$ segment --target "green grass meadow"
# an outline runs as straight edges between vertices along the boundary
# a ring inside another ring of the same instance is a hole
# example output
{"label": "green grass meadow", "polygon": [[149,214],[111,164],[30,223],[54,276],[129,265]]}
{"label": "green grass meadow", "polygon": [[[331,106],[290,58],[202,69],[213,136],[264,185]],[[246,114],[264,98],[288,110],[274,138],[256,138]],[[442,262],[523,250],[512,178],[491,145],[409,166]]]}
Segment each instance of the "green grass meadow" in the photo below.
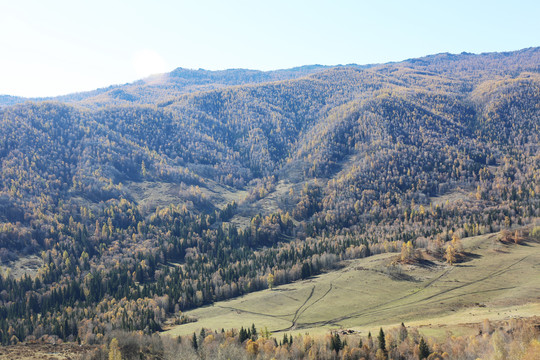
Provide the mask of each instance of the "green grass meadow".
{"label": "green grass meadow", "polygon": [[285,332],[317,334],[340,328],[353,329],[365,334],[369,331],[377,331],[380,326],[394,326],[403,322],[407,325],[416,326],[423,332],[431,336],[444,335],[448,330],[455,334],[474,333],[477,325],[487,318],[493,321],[519,317],[526,317],[540,314],[540,244],[530,241],[520,245],[499,243],[497,233],[462,239],[463,244],[468,255],[464,262],[451,266],[441,262],[427,262],[423,265],[401,265],[401,271],[389,271],[389,264],[398,254],[382,254],[363,259],[344,262],[342,268],[309,279],[246,295],[242,297],[186,312],[188,316],[196,318],[197,322],[176,326],[166,331],[167,335],[184,335],[199,331],[203,327],[217,330],[250,326],[253,322],[257,328],[266,328],[273,333]]}

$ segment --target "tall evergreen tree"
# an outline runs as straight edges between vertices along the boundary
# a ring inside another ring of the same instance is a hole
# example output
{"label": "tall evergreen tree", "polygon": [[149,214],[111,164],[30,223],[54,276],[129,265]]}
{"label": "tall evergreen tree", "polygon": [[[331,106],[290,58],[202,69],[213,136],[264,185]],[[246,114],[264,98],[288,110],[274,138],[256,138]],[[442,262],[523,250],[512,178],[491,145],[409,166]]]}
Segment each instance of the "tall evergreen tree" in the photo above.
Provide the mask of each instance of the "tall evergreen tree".
{"label": "tall evergreen tree", "polygon": [[378,343],[379,349],[381,349],[386,354],[387,351],[386,346],[385,334],[381,326],[380,331],[378,337]]}
{"label": "tall evergreen tree", "polygon": [[419,360],[421,360],[425,359],[430,355],[430,351],[428,346],[423,337],[422,337],[419,343]]}

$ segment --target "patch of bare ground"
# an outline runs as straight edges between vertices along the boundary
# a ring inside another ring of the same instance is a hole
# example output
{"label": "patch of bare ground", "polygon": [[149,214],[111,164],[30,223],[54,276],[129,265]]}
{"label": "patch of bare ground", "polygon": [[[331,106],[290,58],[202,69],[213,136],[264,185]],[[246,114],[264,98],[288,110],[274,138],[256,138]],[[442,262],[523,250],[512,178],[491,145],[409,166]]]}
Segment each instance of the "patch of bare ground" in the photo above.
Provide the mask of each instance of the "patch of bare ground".
{"label": "patch of bare ground", "polygon": [[430,198],[431,203],[435,206],[439,205],[444,205],[447,203],[451,204],[461,200],[461,201],[474,200],[473,192],[472,194],[473,189],[468,189],[458,188],[448,193],[440,196]]}
{"label": "patch of bare ground", "polygon": [[3,266],[4,269],[9,269],[11,275],[15,278],[20,278],[27,275],[33,278],[37,275],[40,268],[42,267],[43,263],[42,259],[38,256],[34,255],[29,256],[21,257],[15,261],[11,262],[7,266]]}
{"label": "patch of bare ground", "polygon": [[158,207],[163,207],[172,204],[183,204],[187,202],[180,198],[179,193],[180,188],[178,184],[159,182],[151,182],[146,181],[142,182],[129,182],[125,184],[125,187],[136,202],[140,206],[143,213],[147,214],[153,212]]}
{"label": "patch of bare ground", "polygon": [[[128,182],[125,186],[131,196],[140,207],[144,214],[148,214],[154,212],[157,207],[165,207],[171,204],[176,205],[185,205],[189,208],[193,207],[192,203],[182,195],[182,188],[188,188],[191,186],[176,183],[158,182],[151,182],[145,181],[143,182]],[[204,183],[199,185],[197,189],[208,203],[208,204],[217,208],[222,208],[233,201],[237,203],[243,199],[248,192],[244,190],[239,190],[225,185],[219,184],[209,179],[205,179]]]}

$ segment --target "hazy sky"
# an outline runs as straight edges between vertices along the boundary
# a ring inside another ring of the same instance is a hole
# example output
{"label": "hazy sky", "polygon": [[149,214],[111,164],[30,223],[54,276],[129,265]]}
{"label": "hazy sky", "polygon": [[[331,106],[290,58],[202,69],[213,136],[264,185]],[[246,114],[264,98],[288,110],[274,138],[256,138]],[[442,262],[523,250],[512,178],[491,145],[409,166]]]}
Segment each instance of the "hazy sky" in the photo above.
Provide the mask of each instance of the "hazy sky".
{"label": "hazy sky", "polygon": [[388,1],[320,1],[312,0],[180,1],[50,0],[44,1],[0,0],[0,94],[27,96],[52,96],[128,82],[156,73],[169,71],[177,67],[214,69],[245,68],[268,70],[311,64],[375,63],[401,60],[441,52],[482,52],[515,50],[540,45],[540,1],[476,1],[472,0]]}

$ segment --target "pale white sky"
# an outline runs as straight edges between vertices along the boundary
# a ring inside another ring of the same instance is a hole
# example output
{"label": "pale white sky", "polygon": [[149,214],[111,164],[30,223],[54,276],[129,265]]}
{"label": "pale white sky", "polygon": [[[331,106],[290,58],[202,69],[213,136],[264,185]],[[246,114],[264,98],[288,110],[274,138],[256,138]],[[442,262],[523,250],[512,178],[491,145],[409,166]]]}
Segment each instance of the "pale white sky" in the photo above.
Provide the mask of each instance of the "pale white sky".
{"label": "pale white sky", "polygon": [[440,1],[282,0],[265,1],[243,0],[156,1],[72,0],[0,0],[0,94],[24,96],[52,96],[128,82],[156,73],[169,71],[177,67],[214,69],[241,68],[268,70],[316,63],[329,65],[352,63],[362,64],[395,61],[441,52],[470,52],[505,51],[540,45],[540,1],[496,1]]}

